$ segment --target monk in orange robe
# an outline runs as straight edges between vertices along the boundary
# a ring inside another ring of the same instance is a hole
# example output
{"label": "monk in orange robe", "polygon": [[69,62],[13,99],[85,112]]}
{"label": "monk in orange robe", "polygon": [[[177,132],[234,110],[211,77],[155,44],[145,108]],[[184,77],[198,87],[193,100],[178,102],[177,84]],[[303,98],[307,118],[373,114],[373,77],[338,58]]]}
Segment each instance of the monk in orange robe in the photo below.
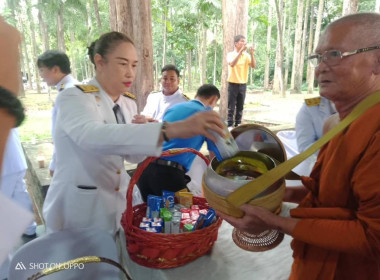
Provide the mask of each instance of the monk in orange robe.
{"label": "monk in orange robe", "polygon": [[[277,216],[262,208],[246,204],[240,207],[246,214],[241,218],[234,218],[219,212],[220,216],[237,228],[250,232],[268,228],[277,229],[293,237],[292,247],[294,259],[290,279],[327,280],[344,280],[380,279],[380,102],[368,110],[322,148],[310,177],[302,177],[303,187],[296,189],[287,188],[286,199],[302,198],[298,208],[291,210],[291,218]],[[320,39],[314,55],[308,57],[315,66],[315,73],[320,89],[320,94],[334,102],[339,115],[340,120],[344,119],[360,102],[370,95],[380,90],[380,14],[370,13],[348,15],[329,24]]]}

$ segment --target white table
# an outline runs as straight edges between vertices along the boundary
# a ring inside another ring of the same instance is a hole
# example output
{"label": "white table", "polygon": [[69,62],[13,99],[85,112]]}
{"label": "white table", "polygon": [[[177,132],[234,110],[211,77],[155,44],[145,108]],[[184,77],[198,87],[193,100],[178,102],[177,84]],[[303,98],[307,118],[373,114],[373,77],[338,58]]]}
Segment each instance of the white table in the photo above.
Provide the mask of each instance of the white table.
{"label": "white table", "polygon": [[[290,247],[291,237],[286,235],[283,240],[278,246],[271,250],[263,252],[249,252],[241,249],[234,244],[231,236],[233,228],[231,225],[224,221],[219,230],[218,239],[210,253],[186,265],[170,269],[153,269],[138,265],[128,258],[126,260],[128,269],[131,275],[134,280],[201,280],[205,279],[210,280],[271,280],[269,279],[277,280],[288,279],[293,261],[292,256],[292,251]],[[296,207],[296,204],[284,203],[281,216],[289,216],[289,209]]]}

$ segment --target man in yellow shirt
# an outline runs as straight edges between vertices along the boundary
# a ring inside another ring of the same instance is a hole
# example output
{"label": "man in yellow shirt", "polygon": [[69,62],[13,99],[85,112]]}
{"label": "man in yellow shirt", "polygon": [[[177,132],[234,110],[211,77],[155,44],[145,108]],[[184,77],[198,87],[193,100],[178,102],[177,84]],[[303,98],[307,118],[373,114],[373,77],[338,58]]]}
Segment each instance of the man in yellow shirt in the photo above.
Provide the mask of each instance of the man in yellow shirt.
{"label": "man in yellow shirt", "polygon": [[[248,71],[249,67],[256,68],[256,62],[254,56],[254,49],[252,45],[249,49],[250,55],[246,52],[247,46],[245,37],[241,35],[234,36],[234,44],[235,46],[234,51],[227,53],[228,71],[228,127],[237,126],[241,123],[243,109],[246,92],[246,84],[248,80]],[[235,108],[236,106],[236,113],[235,120],[234,122]]]}

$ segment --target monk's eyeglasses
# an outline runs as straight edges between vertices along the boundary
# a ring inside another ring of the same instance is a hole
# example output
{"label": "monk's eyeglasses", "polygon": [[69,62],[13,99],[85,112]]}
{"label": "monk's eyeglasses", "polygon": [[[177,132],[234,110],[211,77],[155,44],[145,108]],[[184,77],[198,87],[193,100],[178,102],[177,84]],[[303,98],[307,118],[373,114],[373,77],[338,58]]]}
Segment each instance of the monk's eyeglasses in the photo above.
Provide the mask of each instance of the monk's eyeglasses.
{"label": "monk's eyeglasses", "polygon": [[317,67],[322,61],[328,65],[330,66],[334,66],[339,64],[343,58],[349,56],[364,52],[371,51],[371,50],[380,49],[380,46],[372,46],[374,47],[370,47],[358,49],[353,51],[343,52],[337,50],[333,50],[325,51],[324,53],[320,54],[311,54],[308,58],[308,60],[312,67]]}

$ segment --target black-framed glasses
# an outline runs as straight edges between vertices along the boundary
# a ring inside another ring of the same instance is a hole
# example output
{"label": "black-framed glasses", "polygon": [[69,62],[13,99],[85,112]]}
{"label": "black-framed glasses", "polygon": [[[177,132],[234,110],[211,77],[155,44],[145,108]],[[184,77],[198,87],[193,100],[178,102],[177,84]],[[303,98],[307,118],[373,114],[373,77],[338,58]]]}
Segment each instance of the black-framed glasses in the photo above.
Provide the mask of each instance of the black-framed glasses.
{"label": "black-framed glasses", "polygon": [[369,51],[377,49],[380,49],[380,46],[375,46],[371,47],[363,48],[352,51],[344,52],[342,53],[341,51],[337,50],[332,50],[326,51],[322,54],[311,54],[308,58],[309,63],[314,67],[317,67],[322,61],[326,63],[327,65],[332,66],[338,65],[344,57],[354,55],[360,53]]}

